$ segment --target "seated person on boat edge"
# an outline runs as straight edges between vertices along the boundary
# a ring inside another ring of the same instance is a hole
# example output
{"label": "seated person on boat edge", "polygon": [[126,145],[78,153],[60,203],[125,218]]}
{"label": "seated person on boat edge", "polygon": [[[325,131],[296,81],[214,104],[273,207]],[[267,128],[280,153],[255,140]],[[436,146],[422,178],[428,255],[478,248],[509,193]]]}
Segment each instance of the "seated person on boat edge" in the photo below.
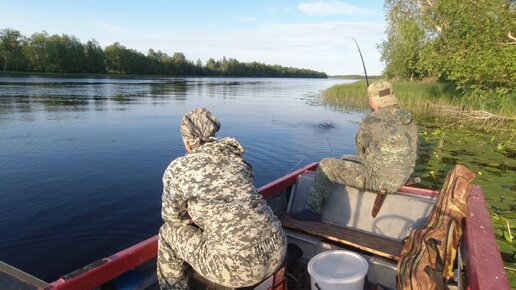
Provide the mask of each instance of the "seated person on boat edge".
{"label": "seated person on boat edge", "polygon": [[229,137],[218,139],[214,137],[221,125],[217,118],[205,108],[198,108],[185,114],[181,121],[180,130],[187,154],[174,160],[165,171],[163,178],[162,217],[164,221],[159,234],[157,273],[161,289],[189,289],[188,281],[191,274],[191,268],[206,279],[225,287],[247,287],[258,283],[275,272],[281,266],[286,254],[286,238],[280,222],[254,186],[254,173],[251,165],[243,159],[244,148],[236,139]]}
{"label": "seated person on boat edge", "polygon": [[327,158],[321,160],[316,170],[315,181],[310,190],[305,210],[292,216],[298,220],[321,221],[321,213],[328,199],[332,189],[332,183],[336,183],[362,189],[372,190],[378,193],[373,210],[373,217],[375,217],[383,202],[386,193],[394,193],[403,186],[413,172],[417,155],[417,126],[412,119],[411,114],[398,106],[398,100],[394,94],[392,84],[384,80],[378,80],[371,84],[367,90],[369,105],[373,111],[361,122],[355,139],[356,151],[357,155],[344,155],[341,159]]}

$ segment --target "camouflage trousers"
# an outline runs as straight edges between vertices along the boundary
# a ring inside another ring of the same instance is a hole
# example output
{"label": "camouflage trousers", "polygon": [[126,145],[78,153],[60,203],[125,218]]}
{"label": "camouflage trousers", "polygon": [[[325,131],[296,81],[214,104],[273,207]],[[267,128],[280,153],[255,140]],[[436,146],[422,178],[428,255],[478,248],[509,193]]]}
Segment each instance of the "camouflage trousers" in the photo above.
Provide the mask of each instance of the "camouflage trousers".
{"label": "camouflage trousers", "polygon": [[214,250],[208,246],[199,228],[190,225],[174,227],[164,224],[160,230],[158,246],[157,274],[161,289],[188,289],[188,282],[192,269],[205,278],[220,285],[228,287],[246,287],[256,284],[274,273],[281,266],[286,254],[286,238],[282,230],[266,237],[260,242],[248,248],[237,251],[228,251]]}
{"label": "camouflage trousers", "polygon": [[360,189],[368,189],[377,192],[381,189],[386,190],[387,193],[394,193],[406,183],[408,176],[397,174],[392,170],[393,173],[387,178],[379,178],[376,174],[366,167],[358,157],[353,155],[346,155],[341,158],[343,159],[325,158],[321,160],[316,170],[315,181],[311,188],[307,201],[306,208],[316,213],[321,214],[326,202],[331,194],[333,183],[351,186]]}
{"label": "camouflage trousers", "polygon": [[321,160],[316,170],[316,174],[314,183],[311,187],[306,206],[306,208],[316,213],[321,214],[323,208],[327,201],[332,190],[333,183],[347,185],[358,188],[366,188],[366,182],[365,167],[356,156],[347,155],[342,157],[344,159],[325,158]]}

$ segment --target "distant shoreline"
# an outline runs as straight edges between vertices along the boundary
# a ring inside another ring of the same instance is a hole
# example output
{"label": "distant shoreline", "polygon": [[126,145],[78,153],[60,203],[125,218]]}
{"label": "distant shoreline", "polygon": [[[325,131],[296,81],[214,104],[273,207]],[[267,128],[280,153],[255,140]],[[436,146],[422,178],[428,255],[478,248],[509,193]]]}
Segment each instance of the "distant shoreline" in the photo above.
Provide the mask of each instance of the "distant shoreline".
{"label": "distant shoreline", "polygon": [[[357,80],[364,80],[366,79],[365,76],[361,75],[330,75],[332,76],[328,76],[328,78],[336,79],[340,79]],[[368,76],[368,79],[371,80],[381,79],[382,77],[383,76],[376,75],[375,75]]]}
{"label": "distant shoreline", "polygon": [[210,75],[181,75],[159,74],[131,74],[109,73],[72,73],[50,72],[41,72],[33,71],[35,72],[19,71],[0,71],[0,77],[5,76],[11,76],[18,77],[29,76],[70,77],[100,77],[123,78],[131,79],[132,78],[165,78],[163,77],[171,78],[169,77],[176,78],[223,78],[286,78],[315,79],[330,79],[333,77],[320,77],[308,76],[304,77],[300,76],[237,76],[239,75],[232,76],[228,75],[224,76]]}

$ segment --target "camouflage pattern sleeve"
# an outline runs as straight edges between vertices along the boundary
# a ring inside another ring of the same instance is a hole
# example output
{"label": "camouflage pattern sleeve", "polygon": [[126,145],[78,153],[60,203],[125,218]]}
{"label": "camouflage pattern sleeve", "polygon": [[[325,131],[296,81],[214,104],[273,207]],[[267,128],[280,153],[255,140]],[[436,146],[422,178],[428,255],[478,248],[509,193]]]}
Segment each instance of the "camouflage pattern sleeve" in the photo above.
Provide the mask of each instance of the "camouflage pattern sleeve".
{"label": "camouflage pattern sleeve", "polygon": [[356,151],[357,155],[360,160],[364,160],[364,155],[366,151],[366,149],[369,145],[371,137],[370,132],[367,128],[369,121],[367,116],[360,124],[358,131],[355,138]]}
{"label": "camouflage pattern sleeve", "polygon": [[174,182],[172,173],[172,168],[177,167],[178,163],[180,163],[181,157],[179,159],[171,163],[165,172],[163,178],[162,212],[162,219],[171,226],[182,224],[185,224],[189,222],[189,217],[187,211],[187,202],[184,195],[176,182]]}

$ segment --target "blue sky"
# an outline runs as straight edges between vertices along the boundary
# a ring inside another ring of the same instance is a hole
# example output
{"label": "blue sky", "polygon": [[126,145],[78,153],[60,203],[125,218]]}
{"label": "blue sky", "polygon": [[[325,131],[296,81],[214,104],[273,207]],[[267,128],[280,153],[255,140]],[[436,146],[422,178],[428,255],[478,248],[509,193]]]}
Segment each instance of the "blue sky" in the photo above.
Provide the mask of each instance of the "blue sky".
{"label": "blue sky", "polygon": [[44,30],[51,34],[68,34],[77,36],[83,42],[94,38],[104,47],[117,41],[126,46],[145,53],[150,48],[168,53],[183,52],[188,59],[206,61],[210,58],[220,59],[224,56],[244,61],[252,61],[324,71],[329,74],[363,74],[359,56],[351,37],[355,38],[360,45],[369,74],[380,74],[383,68],[376,45],[384,39],[385,21],[382,1],[365,0],[325,1],[298,0],[231,1],[227,0],[183,1],[120,1],[116,0],[92,1],[66,1],[62,0],[30,1],[0,0],[0,29],[13,28],[27,36]]}

